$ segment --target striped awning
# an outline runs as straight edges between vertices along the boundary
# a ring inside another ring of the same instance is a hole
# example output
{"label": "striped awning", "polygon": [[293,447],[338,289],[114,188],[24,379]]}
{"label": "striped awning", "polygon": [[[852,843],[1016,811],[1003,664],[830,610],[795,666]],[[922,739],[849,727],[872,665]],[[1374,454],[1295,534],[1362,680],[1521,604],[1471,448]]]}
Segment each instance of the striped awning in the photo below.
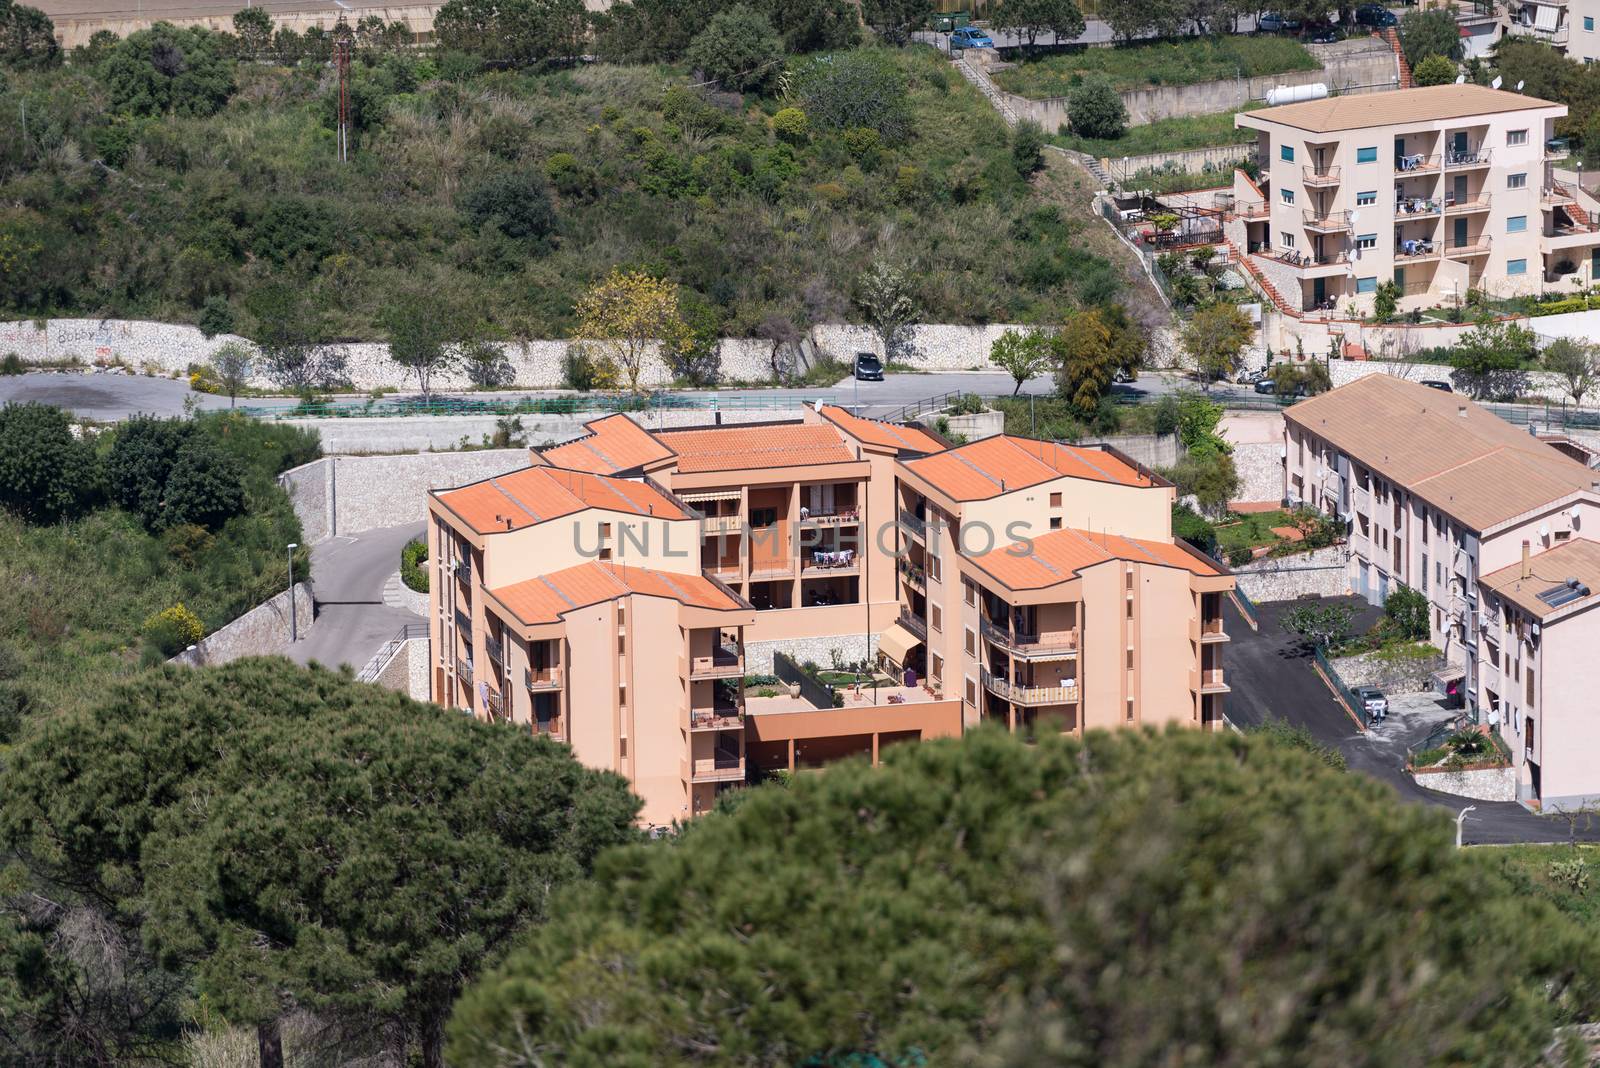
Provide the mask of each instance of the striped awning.
{"label": "striped awning", "polygon": [[1550,32],[1554,32],[1558,27],[1559,16],[1560,12],[1558,8],[1540,4],[1536,9],[1534,27],[1539,30]]}
{"label": "striped awning", "polygon": [[892,624],[879,635],[878,650],[898,666],[904,667],[907,654],[922,643],[921,639],[899,624]]}
{"label": "striped awning", "polygon": [[677,494],[678,498],[687,503],[727,500],[741,500],[741,492],[737,490],[722,490],[718,491],[686,492]]}

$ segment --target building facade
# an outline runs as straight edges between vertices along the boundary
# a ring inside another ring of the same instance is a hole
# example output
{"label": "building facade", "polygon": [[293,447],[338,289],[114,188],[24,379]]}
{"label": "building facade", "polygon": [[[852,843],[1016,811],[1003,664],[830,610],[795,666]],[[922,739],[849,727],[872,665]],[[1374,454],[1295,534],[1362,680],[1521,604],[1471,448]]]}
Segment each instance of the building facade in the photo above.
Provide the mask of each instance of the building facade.
{"label": "building facade", "polygon": [[[1600,532],[1600,474],[1459,396],[1386,375],[1371,375],[1285,410],[1285,500],[1341,517],[1348,527],[1350,587],[1376,605],[1402,586],[1422,592],[1429,604],[1430,638],[1451,665],[1440,683],[1457,689],[1471,718],[1500,731],[1514,755],[1525,799],[1558,808],[1600,795],[1600,749],[1589,750],[1582,774],[1571,764],[1552,774],[1542,766],[1524,728],[1554,731],[1557,737],[1582,737],[1593,710],[1569,680],[1585,678],[1589,667],[1579,659],[1559,661],[1581,631],[1591,643],[1600,643],[1599,615],[1567,611],[1560,648],[1542,643],[1538,626],[1503,593],[1509,568],[1520,574],[1524,556],[1535,562],[1530,573],[1547,579],[1575,552],[1589,553]],[[1545,662],[1524,680],[1523,663]]]}
{"label": "building facade", "polygon": [[1565,143],[1554,138],[1554,122],[1567,114],[1565,105],[1481,86],[1459,84],[1334,97],[1239,113],[1236,125],[1257,131],[1261,178],[1254,184],[1240,174],[1235,185],[1236,241],[1289,305],[1302,311],[1369,311],[1380,284],[1396,283],[1402,309],[1463,300],[1471,289],[1497,296],[1537,294],[1572,277],[1600,278],[1600,228],[1584,206],[1586,194],[1556,179],[1554,167],[1568,155]]}
{"label": "building facade", "polygon": [[[876,759],[885,744],[951,735],[990,719],[1021,731],[1182,722],[1210,728],[1222,722],[1221,599],[1233,585],[1227,570],[1171,537],[1172,486],[1113,450],[1055,445],[1002,436],[956,449],[922,428],[887,424],[819,404],[794,422],[649,432],[623,415],[595,421],[577,440],[532,454],[530,468],[429,495],[433,700],[565,740],[584,763],[625,774],[645,801],[643,820],[661,826],[709,810],[719,792],[769,771],[817,766],[853,754]],[[879,686],[826,692],[817,675],[785,677],[808,660],[822,666],[871,660],[885,671]]]}

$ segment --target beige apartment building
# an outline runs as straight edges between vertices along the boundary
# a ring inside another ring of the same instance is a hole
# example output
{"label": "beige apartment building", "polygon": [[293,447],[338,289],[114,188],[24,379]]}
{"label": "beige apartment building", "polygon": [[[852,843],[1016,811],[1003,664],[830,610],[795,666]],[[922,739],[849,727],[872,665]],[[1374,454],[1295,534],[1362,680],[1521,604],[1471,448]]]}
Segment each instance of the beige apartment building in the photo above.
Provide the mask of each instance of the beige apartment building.
{"label": "beige apartment building", "polygon": [[[987,719],[1025,730],[1184,722],[1214,728],[1223,716],[1220,599],[1233,585],[1228,571],[1170,536],[1171,486],[1115,451],[998,437],[956,449],[923,428],[864,419],[818,404],[797,421],[650,432],[622,415],[595,421],[573,442],[533,453],[528,469],[430,495],[432,695],[441,704],[551,735],[570,744],[584,763],[625,774],[645,801],[643,820],[661,826],[709,810],[719,792],[773,770],[813,767],[856,754],[875,760],[887,744],[956,734]],[[897,685],[841,691],[831,705],[792,696],[787,683],[747,693],[746,677],[771,672],[780,652],[795,662],[877,659]]]}
{"label": "beige apartment building", "polygon": [[[1587,561],[1600,554],[1600,474],[1462,397],[1375,373],[1285,410],[1285,498],[1338,516],[1347,522],[1351,588],[1377,605],[1402,585],[1422,592],[1429,600],[1431,640],[1445,653],[1450,668],[1438,682],[1457,689],[1474,720],[1497,728],[1514,753],[1523,797],[1549,808],[1570,807],[1600,798],[1600,733],[1589,679],[1600,640],[1600,614],[1588,612],[1588,595],[1568,595],[1594,585]],[[1545,619],[1561,622],[1560,640],[1547,640]]]}
{"label": "beige apartment building", "polygon": [[1554,139],[1554,122],[1568,113],[1565,105],[1483,86],[1460,84],[1330,97],[1237,114],[1236,125],[1258,131],[1259,183],[1237,174],[1230,236],[1287,304],[1298,311],[1369,311],[1378,286],[1393,280],[1400,288],[1402,309],[1462,299],[1475,288],[1497,296],[1537,294],[1574,276],[1600,278],[1600,228],[1580,202],[1586,195],[1555,179],[1554,166],[1568,155],[1564,142]]}

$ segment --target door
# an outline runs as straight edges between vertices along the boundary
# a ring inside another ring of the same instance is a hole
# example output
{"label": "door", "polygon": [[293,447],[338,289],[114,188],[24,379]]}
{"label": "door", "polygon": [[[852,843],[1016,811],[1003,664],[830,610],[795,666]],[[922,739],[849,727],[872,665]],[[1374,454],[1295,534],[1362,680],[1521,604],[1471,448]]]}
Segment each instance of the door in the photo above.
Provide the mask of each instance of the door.
{"label": "door", "polygon": [[1313,299],[1314,303],[1317,307],[1321,307],[1327,299],[1326,292],[1326,278],[1319,277],[1312,280],[1313,290]]}
{"label": "door", "polygon": [[1453,221],[1453,247],[1461,248],[1468,245],[1468,220],[1464,218],[1458,218]]}
{"label": "door", "polygon": [[1405,138],[1401,137],[1396,137],[1394,143],[1394,153],[1397,166],[1402,158],[1406,156],[1405,145]]}
{"label": "door", "polygon": [[1386,573],[1380,572],[1378,579],[1378,597],[1377,604],[1382,605],[1387,599],[1389,592],[1389,577]]}
{"label": "door", "polygon": [[1600,249],[1595,249],[1591,255],[1591,272],[1590,281],[1600,277]]}
{"label": "door", "polygon": [[1468,176],[1459,174],[1453,176],[1452,189],[1452,199],[1455,204],[1465,204],[1468,199]]}
{"label": "door", "polygon": [[1458,131],[1453,135],[1452,146],[1454,153],[1459,156],[1465,154],[1468,149],[1468,136],[1466,131]]}
{"label": "door", "polygon": [[1369,566],[1365,561],[1361,561],[1358,565],[1357,593],[1364,599],[1368,599],[1369,579]]}
{"label": "door", "polygon": [[1393,276],[1394,283],[1402,295],[1405,293],[1405,269],[1397,267],[1394,271]]}

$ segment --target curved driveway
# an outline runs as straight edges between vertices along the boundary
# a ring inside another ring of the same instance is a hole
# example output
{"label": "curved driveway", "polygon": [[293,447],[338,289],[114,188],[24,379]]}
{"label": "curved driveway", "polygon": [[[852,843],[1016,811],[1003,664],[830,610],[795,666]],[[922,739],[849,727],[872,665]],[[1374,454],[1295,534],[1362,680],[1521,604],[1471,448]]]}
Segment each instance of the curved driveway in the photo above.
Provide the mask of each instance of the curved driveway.
{"label": "curved driveway", "polygon": [[407,541],[422,534],[425,525],[420,522],[327,540],[312,547],[312,584],[317,619],[284,654],[301,665],[313,661],[332,667],[347,665],[359,671],[378,650],[405,625],[422,622],[424,617],[384,603],[383,588],[388,579],[398,571],[400,550]]}

